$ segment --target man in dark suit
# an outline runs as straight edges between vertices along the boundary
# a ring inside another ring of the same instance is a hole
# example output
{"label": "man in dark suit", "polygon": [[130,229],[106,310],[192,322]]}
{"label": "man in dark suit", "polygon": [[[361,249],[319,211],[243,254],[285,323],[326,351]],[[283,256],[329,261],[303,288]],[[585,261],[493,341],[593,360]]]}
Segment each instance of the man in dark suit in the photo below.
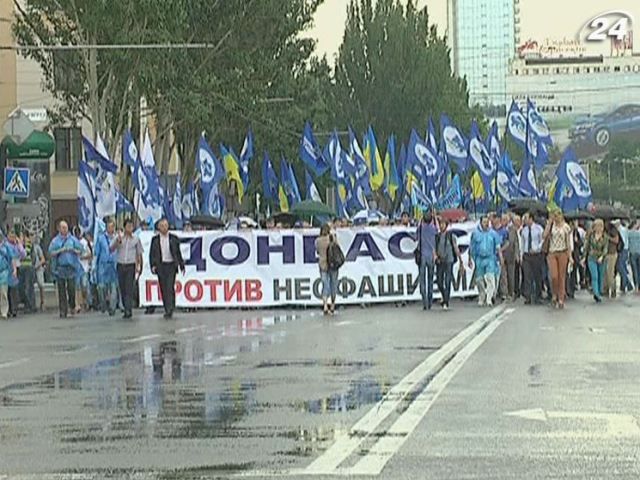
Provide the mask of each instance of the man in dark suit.
{"label": "man in dark suit", "polygon": [[158,234],[152,239],[150,253],[150,261],[151,271],[158,276],[158,279],[165,312],[164,318],[171,319],[175,308],[175,279],[178,268],[184,274],[185,268],[180,249],[180,242],[177,236],[169,233],[169,225],[167,219],[161,219],[157,225]]}

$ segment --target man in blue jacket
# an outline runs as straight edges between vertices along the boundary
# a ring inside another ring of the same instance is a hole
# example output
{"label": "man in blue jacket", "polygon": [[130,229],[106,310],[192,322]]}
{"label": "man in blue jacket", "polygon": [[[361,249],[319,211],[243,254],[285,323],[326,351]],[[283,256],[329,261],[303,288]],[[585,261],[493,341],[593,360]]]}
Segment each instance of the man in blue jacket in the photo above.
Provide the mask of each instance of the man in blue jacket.
{"label": "man in blue jacket", "polygon": [[487,216],[482,216],[479,228],[472,234],[470,247],[469,268],[475,268],[474,276],[479,293],[478,305],[483,306],[492,306],[494,295],[496,291],[496,280],[500,270],[499,266],[502,262],[501,241],[500,236],[490,228],[489,220]]}
{"label": "man in blue jacket", "polygon": [[95,257],[97,274],[96,277],[100,301],[100,308],[103,313],[108,311],[110,316],[115,315],[118,302],[118,282],[116,262],[116,253],[110,249],[116,238],[114,221],[110,220],[107,224],[105,232],[97,236],[95,240]]}
{"label": "man in blue jacket", "polygon": [[58,228],[59,233],[51,242],[49,248],[49,252],[53,265],[53,272],[57,282],[60,317],[65,319],[69,312],[75,312],[75,285],[77,272],[82,268],[79,259],[83,249],[77,238],[70,234],[68,225],[65,221],[61,221]]}

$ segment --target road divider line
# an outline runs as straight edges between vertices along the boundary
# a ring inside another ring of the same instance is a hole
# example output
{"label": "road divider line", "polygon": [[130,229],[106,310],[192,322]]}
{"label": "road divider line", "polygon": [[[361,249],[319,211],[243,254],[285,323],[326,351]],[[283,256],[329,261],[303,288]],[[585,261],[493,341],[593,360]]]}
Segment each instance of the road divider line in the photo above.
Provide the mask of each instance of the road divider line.
{"label": "road divider line", "polygon": [[141,342],[142,341],[153,340],[161,337],[161,335],[159,334],[151,334],[153,335],[148,335],[144,336],[136,337],[130,339],[122,340],[122,343],[127,343],[125,344]]}
{"label": "road divider line", "polygon": [[20,359],[15,360],[3,363],[0,363],[0,369],[8,368],[26,363],[30,361],[30,358],[25,357]]}
{"label": "road divider line", "polygon": [[458,352],[453,359],[442,368],[424,390],[420,392],[404,413],[400,416],[381,439],[351,468],[340,470],[339,475],[354,476],[358,475],[376,476],[380,474],[389,460],[396,454],[428,412],[446,387],[468,360],[483,344],[502,323],[507,316],[514,311],[510,309],[503,312],[493,320]]}
{"label": "road divider line", "polygon": [[469,341],[503,313],[505,306],[498,306],[465,328],[438,350],[428,357],[408,374],[397,384],[378,402],[345,434],[337,439],[334,444],[300,473],[306,475],[331,475],[340,474],[337,470],[340,465],[355,452],[365,439],[375,432],[382,422],[392,414],[417,385],[440,370],[450,358],[458,353]]}

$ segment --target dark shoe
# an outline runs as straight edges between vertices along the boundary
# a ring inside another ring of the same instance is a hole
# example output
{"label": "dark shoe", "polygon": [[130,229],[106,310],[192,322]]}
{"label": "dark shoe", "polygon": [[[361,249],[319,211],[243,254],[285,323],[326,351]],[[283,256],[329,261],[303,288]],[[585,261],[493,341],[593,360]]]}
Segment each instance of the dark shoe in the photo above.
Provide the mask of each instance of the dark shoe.
{"label": "dark shoe", "polygon": [[171,319],[173,318],[173,314],[171,313],[165,313],[164,316],[165,319]]}
{"label": "dark shoe", "polygon": [[59,316],[61,319],[65,319],[67,318],[67,314],[65,313],[60,313]]}
{"label": "dark shoe", "polygon": [[531,305],[532,301],[531,303],[531,300],[527,300],[529,299],[525,300],[524,304],[527,305]]}

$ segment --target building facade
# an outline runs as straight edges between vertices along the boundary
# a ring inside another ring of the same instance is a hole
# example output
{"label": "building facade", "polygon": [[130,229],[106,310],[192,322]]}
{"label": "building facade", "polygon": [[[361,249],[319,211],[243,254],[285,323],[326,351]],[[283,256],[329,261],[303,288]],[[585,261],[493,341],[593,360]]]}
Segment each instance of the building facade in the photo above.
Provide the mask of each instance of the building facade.
{"label": "building facade", "polygon": [[469,88],[471,104],[477,104],[483,107],[489,116],[500,116],[506,112],[508,101],[506,81],[510,63],[514,57],[520,34],[519,0],[448,0],[448,37],[450,44],[453,69],[458,76],[466,78]]}

